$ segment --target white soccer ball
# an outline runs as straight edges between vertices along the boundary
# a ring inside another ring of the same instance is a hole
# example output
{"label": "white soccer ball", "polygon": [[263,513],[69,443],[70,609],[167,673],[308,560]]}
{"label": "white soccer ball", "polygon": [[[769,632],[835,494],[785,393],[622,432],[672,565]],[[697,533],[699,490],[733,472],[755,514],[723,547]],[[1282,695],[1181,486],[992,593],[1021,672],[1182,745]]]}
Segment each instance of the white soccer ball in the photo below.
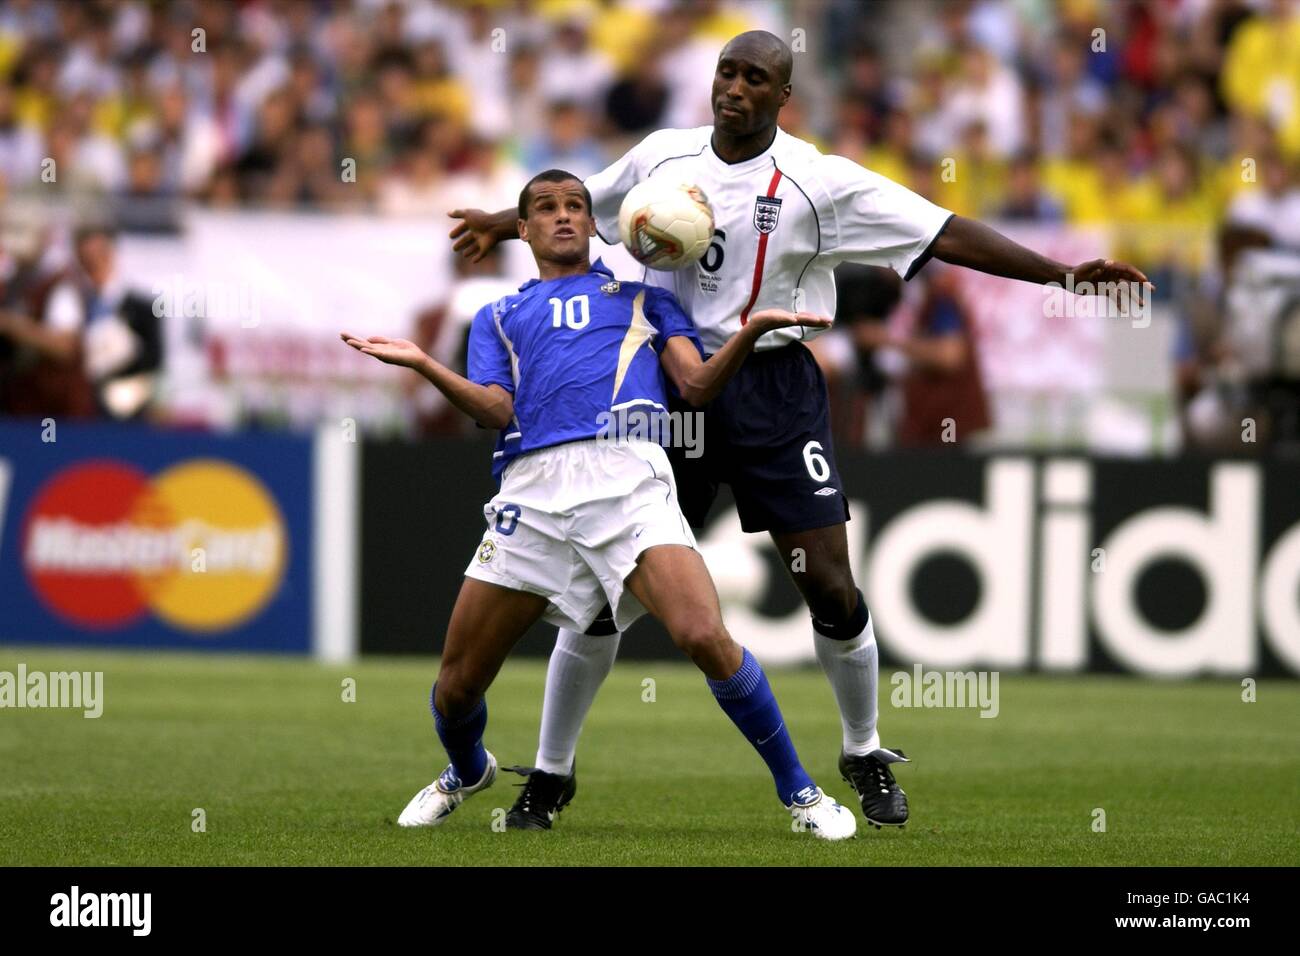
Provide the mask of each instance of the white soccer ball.
{"label": "white soccer ball", "polygon": [[661,177],[640,182],[628,192],[620,208],[619,227],[621,241],[635,259],[650,268],[671,271],[691,266],[703,256],[709,247],[713,233],[714,217],[706,196],[700,187]]}

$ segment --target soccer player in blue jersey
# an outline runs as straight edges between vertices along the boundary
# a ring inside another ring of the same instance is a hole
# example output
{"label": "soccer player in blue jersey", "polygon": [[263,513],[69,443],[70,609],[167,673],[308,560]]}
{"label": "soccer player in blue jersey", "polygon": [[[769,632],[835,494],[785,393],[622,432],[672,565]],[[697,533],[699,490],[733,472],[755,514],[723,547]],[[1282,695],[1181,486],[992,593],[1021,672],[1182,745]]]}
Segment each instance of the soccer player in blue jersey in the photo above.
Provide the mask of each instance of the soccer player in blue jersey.
{"label": "soccer player in blue jersey", "polygon": [[539,618],[584,632],[607,605],[621,630],[647,610],[663,623],[675,644],[698,665],[723,710],[758,752],[773,775],[779,799],[806,831],[824,839],[845,839],[857,829],[854,814],[821,791],[801,766],[764,672],[753,656],[730,637],[723,624],[717,594],[677,500],[673,473],[663,448],[611,423],[632,421],[631,412],[667,415],[665,372],[683,399],[697,406],[712,400],[763,334],[779,328],[829,326],[830,318],[769,308],[758,312],[706,362],[694,328],[670,291],[616,279],[601,262],[589,263],[589,242],[595,231],[590,194],[579,179],[558,169],[534,176],[519,196],[518,232],[534,254],[540,277],[479,311],[471,324],[468,380],[443,367],[410,342],[342,333],[346,344],[381,361],[416,369],[478,423],[500,430],[496,458],[500,489],[484,509],[489,528],[471,560],[448,626],[441,667],[430,697],[434,723],[451,764],[409,802],[397,821],[404,826],[439,826],[465,798],[492,785],[498,764],[483,742],[487,719],[485,693],[517,640]]}

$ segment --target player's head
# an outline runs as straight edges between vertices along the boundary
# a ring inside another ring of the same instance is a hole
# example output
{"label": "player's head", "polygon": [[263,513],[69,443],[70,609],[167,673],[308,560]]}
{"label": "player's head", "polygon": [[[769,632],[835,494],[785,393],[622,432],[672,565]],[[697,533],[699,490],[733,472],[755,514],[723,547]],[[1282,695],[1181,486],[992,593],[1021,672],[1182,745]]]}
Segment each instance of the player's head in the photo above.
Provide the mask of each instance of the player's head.
{"label": "player's head", "polygon": [[115,254],[115,232],[110,226],[100,223],[90,223],[80,226],[75,232],[73,244],[77,259],[93,282],[100,284],[107,280],[113,269]]}
{"label": "player's head", "polygon": [[715,127],[735,136],[749,135],[774,126],[781,108],[788,100],[791,92],[792,52],[785,42],[773,34],[763,31],[751,31],[734,36],[724,47],[717,63],[712,89],[712,102]]}
{"label": "player's head", "polygon": [[519,219],[518,226],[520,238],[529,244],[536,259],[565,264],[589,259],[590,238],[596,234],[590,193],[579,178],[565,170],[551,169],[538,174],[529,181],[520,193],[518,211]]}

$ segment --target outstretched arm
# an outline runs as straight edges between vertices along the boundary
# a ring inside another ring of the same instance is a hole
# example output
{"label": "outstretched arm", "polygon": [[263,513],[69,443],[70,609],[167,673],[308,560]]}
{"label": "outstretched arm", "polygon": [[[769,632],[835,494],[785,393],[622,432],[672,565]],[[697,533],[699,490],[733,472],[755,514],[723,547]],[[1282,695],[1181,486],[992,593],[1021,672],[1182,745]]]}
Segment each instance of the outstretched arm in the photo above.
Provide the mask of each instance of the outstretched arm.
{"label": "outstretched arm", "polygon": [[690,339],[679,335],[669,339],[661,355],[661,362],[666,373],[684,399],[693,406],[702,406],[712,400],[740,367],[761,335],[775,329],[799,325],[814,328],[828,328],[832,319],[804,312],[796,313],[773,309],[758,312],[712,356],[705,362]]}
{"label": "outstretched arm", "polygon": [[[592,213],[598,224],[615,219],[624,195],[644,177],[646,149],[659,140],[660,133],[652,133],[617,160],[600,172],[581,178],[591,197]],[[517,208],[508,208],[492,213],[479,209],[454,209],[448,214],[458,221],[449,233],[454,251],[477,263],[500,242],[519,238]]]}
{"label": "outstretched arm", "polygon": [[363,354],[370,355],[387,364],[407,367],[419,372],[443,393],[454,406],[484,426],[498,429],[505,428],[513,418],[513,396],[498,384],[483,386],[464,378],[433,359],[417,346],[409,341],[375,336],[364,338],[343,331],[340,336],[347,344]]}
{"label": "outstretched arm", "polygon": [[1140,270],[1126,263],[1103,259],[1095,259],[1073,266],[1050,259],[1014,242],[990,227],[972,219],[954,215],[937,237],[932,248],[933,256],[945,262],[974,269],[993,275],[1041,284],[1052,283],[1065,284],[1067,274],[1073,274],[1075,284],[1083,282],[1136,282],[1146,284],[1148,279]]}

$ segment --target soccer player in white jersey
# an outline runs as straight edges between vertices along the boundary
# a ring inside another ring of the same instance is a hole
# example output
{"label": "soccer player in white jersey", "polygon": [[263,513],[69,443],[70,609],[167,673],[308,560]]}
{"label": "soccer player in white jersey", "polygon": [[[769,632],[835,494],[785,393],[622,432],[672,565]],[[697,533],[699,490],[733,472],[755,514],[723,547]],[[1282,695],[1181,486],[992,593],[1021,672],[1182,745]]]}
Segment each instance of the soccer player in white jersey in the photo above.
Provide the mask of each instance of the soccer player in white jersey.
{"label": "soccer player in white jersey", "polygon": [[438,826],[465,800],[494,783],[498,763],[482,742],[488,719],[485,693],[514,644],[539,617],[582,633],[607,604],[621,628],[649,609],[703,673],[720,706],[768,765],[780,799],[805,832],[833,841],[854,835],[854,814],[821,791],[801,766],[773,693],[756,659],[729,636],[722,622],[717,594],[676,499],[671,468],[661,445],[644,439],[640,421],[610,413],[633,408],[668,415],[664,372],[692,404],[708,402],[739,367],[762,332],[802,324],[826,328],[830,318],[766,309],[704,362],[692,324],[667,290],[617,280],[602,263],[589,263],[589,239],[595,232],[589,193],[575,175],[550,169],[534,177],[521,192],[517,223],[538,264],[540,277],[477,312],[470,330],[469,379],[456,375],[408,341],[341,334],[347,344],[382,361],[419,370],[460,410],[499,430],[500,490],[484,510],[488,528],[468,568],[447,629],[439,674],[429,698],[435,727],[451,761],[435,781],[415,794],[397,821],[404,827]]}
{"label": "soccer player in white jersey", "polygon": [[[774,34],[755,31],[733,37],[719,55],[712,88],[713,126],[653,132],[610,167],[587,178],[601,238],[615,242],[618,208],[629,189],[650,176],[663,176],[702,187],[716,215],[714,242],[695,268],[669,273],[647,270],[644,281],[673,290],[698,329],[706,351],[715,350],[759,309],[776,307],[834,314],[834,267],[842,260],[887,267],[910,279],[929,258],[1029,282],[1126,282],[1146,284],[1146,277],[1130,265],[1099,258],[1071,267],[1028,250],[978,222],[960,217],[844,157],[827,155],[778,128],[778,113],[791,94],[792,53]],[[832,446],[824,380],[804,342],[820,330],[785,329],[765,334],[744,366],[706,410],[704,454],[696,459],[673,456],[683,512],[699,528],[721,482],[730,484],[744,531],[768,531],[788,568],[806,567],[791,577],[811,611],[815,653],[831,684],[843,720],[839,769],[858,794],[866,820],[876,826],[905,824],[909,811],[905,794],[893,777],[890,765],[907,760],[901,751],[882,747],[877,728],[878,659],[871,617],[851,574],[845,526],[848,512]],[[530,809],[513,810],[507,824],[525,829],[549,826],[542,810],[573,787],[573,760],[581,724],[617,652],[618,634],[606,618],[586,633],[562,628],[550,660],[537,765],[525,791]],[[454,249],[476,259],[513,233],[514,211],[452,210]]]}

